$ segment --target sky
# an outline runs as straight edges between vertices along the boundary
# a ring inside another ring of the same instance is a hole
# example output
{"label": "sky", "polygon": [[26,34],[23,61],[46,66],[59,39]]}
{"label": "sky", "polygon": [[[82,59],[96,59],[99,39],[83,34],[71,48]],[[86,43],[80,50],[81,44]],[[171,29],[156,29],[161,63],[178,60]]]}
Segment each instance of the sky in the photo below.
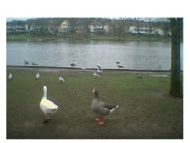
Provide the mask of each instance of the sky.
{"label": "sky", "polygon": [[7,18],[6,21],[9,22],[13,21],[14,20],[23,20],[24,21],[28,19],[29,18],[18,18],[14,17],[16,18]]}

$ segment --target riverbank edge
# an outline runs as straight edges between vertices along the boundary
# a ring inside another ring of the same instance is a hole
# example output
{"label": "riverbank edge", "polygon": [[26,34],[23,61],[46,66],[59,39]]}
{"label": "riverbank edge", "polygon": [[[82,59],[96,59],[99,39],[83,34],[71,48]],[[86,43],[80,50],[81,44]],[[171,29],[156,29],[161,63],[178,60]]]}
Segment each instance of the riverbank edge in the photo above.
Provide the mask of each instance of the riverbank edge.
{"label": "riverbank edge", "polygon": [[[88,68],[84,69],[76,67],[54,67],[50,66],[52,67],[48,66],[18,66],[8,65],[6,66],[8,70],[9,69],[11,68],[18,69],[44,69],[59,70],[65,70],[72,71],[70,70],[75,71],[93,71],[98,69],[94,68]],[[121,71],[130,72],[146,72],[144,73],[148,72],[146,73],[151,72],[165,73],[169,73],[172,71],[168,70],[145,70],[129,69],[103,69],[103,71],[107,71],[110,72],[108,71],[117,72],[123,72]],[[183,72],[182,70],[181,72]]]}
{"label": "riverbank edge", "polygon": [[35,42],[41,42],[54,41],[58,42],[63,41],[116,41],[120,42],[131,41],[143,41],[154,42],[159,41],[166,42],[171,41],[171,37],[167,36],[159,36],[141,35],[124,35],[120,37],[119,37],[115,35],[77,35],[72,34],[60,36],[37,36],[25,34],[16,34],[14,35],[7,35],[7,42],[16,41],[25,41],[30,42],[28,41]]}

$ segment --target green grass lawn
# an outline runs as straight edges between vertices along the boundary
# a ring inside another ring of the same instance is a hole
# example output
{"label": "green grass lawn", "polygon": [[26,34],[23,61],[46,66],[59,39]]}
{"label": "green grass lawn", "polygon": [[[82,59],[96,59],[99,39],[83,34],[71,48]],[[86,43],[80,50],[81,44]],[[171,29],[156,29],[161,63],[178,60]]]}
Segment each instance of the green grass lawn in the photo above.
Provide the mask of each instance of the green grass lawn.
{"label": "green grass lawn", "polygon": [[[58,71],[40,71],[41,77],[39,80],[35,80],[35,73],[41,69],[20,69],[8,68],[7,73],[12,72],[14,79],[11,81],[7,81],[7,138],[10,139],[84,139],[136,139],[150,138],[163,139],[161,138],[179,139],[183,138],[183,98],[170,97],[169,90],[170,77],[153,77],[149,75],[153,73],[142,73],[143,78],[141,79],[137,78],[135,73],[131,72],[115,72],[105,71],[101,79],[94,78],[91,72],[69,71],[62,70]],[[96,116],[90,109],[90,105],[93,97],[92,94],[92,87],[96,87],[100,93],[101,99],[109,103],[118,104],[120,107],[112,114],[105,117],[105,127],[101,127],[97,125],[95,120]],[[43,115],[39,107],[39,104],[43,94],[43,85],[48,85],[48,98],[52,100],[58,104],[60,109],[52,118],[50,122],[46,124],[43,123]],[[59,83],[58,79],[58,75],[63,75],[65,79],[65,83]]]}

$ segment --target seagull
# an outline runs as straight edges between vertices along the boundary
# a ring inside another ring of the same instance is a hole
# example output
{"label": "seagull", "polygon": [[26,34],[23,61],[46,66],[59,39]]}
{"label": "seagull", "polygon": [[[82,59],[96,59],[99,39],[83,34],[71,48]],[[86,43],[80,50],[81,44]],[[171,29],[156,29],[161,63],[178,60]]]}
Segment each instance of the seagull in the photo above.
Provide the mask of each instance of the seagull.
{"label": "seagull", "polygon": [[100,75],[95,72],[94,71],[93,76],[100,78],[101,78],[101,75]]}
{"label": "seagull", "polygon": [[137,75],[137,78],[142,79],[142,75],[139,73],[135,74]]}
{"label": "seagull", "polygon": [[13,79],[13,77],[12,73],[9,73],[8,79],[11,80]]}
{"label": "seagull", "polygon": [[121,63],[117,61],[116,63],[118,68],[120,69],[125,67],[119,64]]}
{"label": "seagull", "polygon": [[25,65],[28,65],[29,63],[30,62],[25,60],[24,63],[25,61]]}
{"label": "seagull", "polygon": [[97,72],[99,73],[103,73],[103,70],[99,64],[97,66]]}
{"label": "seagull", "polygon": [[36,79],[37,81],[40,77],[39,71],[36,75]]}
{"label": "seagull", "polygon": [[119,69],[123,68],[125,67],[119,64],[117,64],[117,65]]}
{"label": "seagull", "polygon": [[76,66],[76,64],[72,63],[71,64],[72,67]]}
{"label": "seagull", "polygon": [[65,82],[64,78],[60,76],[59,76],[58,80],[61,82]]}
{"label": "seagull", "polygon": [[45,123],[46,123],[50,120],[50,116],[56,113],[58,109],[58,106],[54,103],[48,99],[47,98],[47,86],[43,86],[43,90],[44,94],[41,100],[40,104],[40,108],[44,114],[45,116],[44,124]]}
{"label": "seagull", "polygon": [[87,72],[87,68],[85,67],[81,67],[81,71],[85,72],[86,70]]}
{"label": "seagull", "polygon": [[33,67],[34,66],[37,66],[39,64],[32,62]]}
{"label": "seagull", "polygon": [[103,117],[111,113],[117,108],[120,106],[118,105],[113,105],[105,103],[101,101],[99,101],[99,96],[98,92],[94,87],[92,91],[92,92],[94,95],[94,97],[91,104],[91,110],[99,116],[100,117],[96,118],[97,123],[101,126],[104,126],[104,119]]}

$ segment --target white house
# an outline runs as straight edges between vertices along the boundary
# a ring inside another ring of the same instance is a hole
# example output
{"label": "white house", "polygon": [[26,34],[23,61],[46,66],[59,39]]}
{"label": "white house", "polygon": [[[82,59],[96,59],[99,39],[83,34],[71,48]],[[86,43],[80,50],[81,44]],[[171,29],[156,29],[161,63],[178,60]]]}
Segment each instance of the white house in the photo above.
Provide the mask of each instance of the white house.
{"label": "white house", "polygon": [[58,32],[62,33],[67,32],[69,31],[71,26],[70,25],[69,21],[68,20],[64,20],[61,24],[58,29]]}
{"label": "white house", "polygon": [[152,32],[154,34],[160,35],[163,36],[165,34],[163,30],[160,28],[154,28]]}
{"label": "white house", "polygon": [[[158,35],[164,36],[163,35],[165,34],[163,30],[164,29],[158,28],[153,28],[152,27],[151,32],[148,26],[140,26],[139,29],[139,33],[144,34],[150,34],[155,35],[153,34]],[[137,34],[138,32],[137,26],[130,26],[128,30],[128,32],[133,34]]]}
{"label": "white house", "polygon": [[137,33],[137,27],[135,26],[130,26],[128,30],[129,33]]}

